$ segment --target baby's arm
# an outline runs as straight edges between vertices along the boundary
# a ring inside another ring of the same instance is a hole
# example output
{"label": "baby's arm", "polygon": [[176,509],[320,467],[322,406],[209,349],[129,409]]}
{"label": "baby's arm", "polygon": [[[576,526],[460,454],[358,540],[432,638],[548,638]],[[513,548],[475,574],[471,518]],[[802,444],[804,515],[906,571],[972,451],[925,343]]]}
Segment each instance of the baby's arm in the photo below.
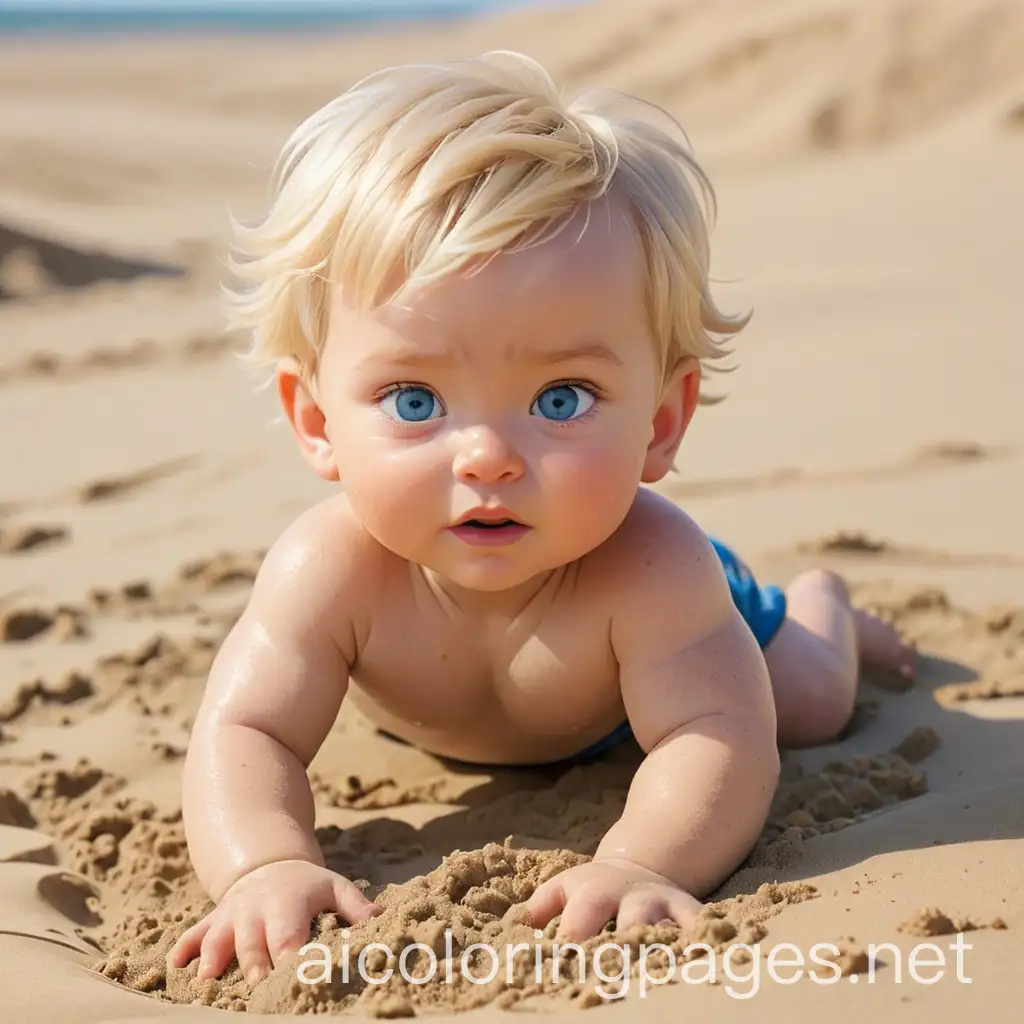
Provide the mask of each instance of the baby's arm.
{"label": "baby's arm", "polygon": [[[359,542],[336,502],[326,502],[304,515],[278,540],[263,562],[247,606],[217,654],[192,733],[184,769],[183,815],[190,856],[200,881],[218,908],[221,928],[233,953],[239,933],[256,934],[254,952],[237,948],[241,965],[267,967],[267,946],[295,946],[299,936],[280,934],[284,918],[298,928],[309,901],[341,902],[350,919],[366,916],[369,904],[352,883],[328,872],[314,833],[314,804],[306,770],[334,722],[345,693],[355,653],[357,626],[353,613],[355,595],[366,595]],[[201,930],[184,940],[174,959],[179,963],[191,957],[207,934]],[[203,953],[213,972],[231,958],[221,944]],[[271,900],[287,901],[287,906],[270,909]],[[268,949],[274,962],[280,949]],[[236,898],[245,888],[247,899]]]}
{"label": "baby's arm", "polygon": [[350,553],[346,530],[328,505],[319,506],[292,525],[266,556],[243,614],[225,640],[213,664],[189,744],[184,771],[183,814],[191,859],[202,885],[217,902],[236,879],[262,865],[281,860],[303,860],[322,865],[322,855],[313,833],[314,806],[306,769],[333,724],[346,690],[352,651]]}
{"label": "baby's arm", "polygon": [[625,580],[611,626],[611,640],[620,668],[621,691],[631,728],[647,755],[635,774],[621,818],[605,834],[591,861],[558,874],[538,888],[526,905],[527,914],[539,928],[561,914],[560,935],[579,941],[598,933],[612,917],[621,929],[670,917],[686,927],[692,920],[701,899],[736,868],[753,847],[765,823],[779,774],[774,701],[766,664],[757,643],[735,607],[718,558],[703,532],[678,509],[649,508],[640,523],[629,526],[633,540],[619,548],[607,568],[610,579]]}
{"label": "baby's arm", "polygon": [[720,562],[706,537],[696,526],[680,531],[678,519],[650,541],[658,550],[650,560],[637,559],[632,596],[613,623],[612,640],[619,664],[623,699],[634,734],[647,755],[635,775],[622,816],[601,841],[595,860],[627,860],[657,873],[695,897],[705,895],[728,876],[749,853],[763,829],[778,780],[779,766],[774,699],[763,653],[734,605]]}

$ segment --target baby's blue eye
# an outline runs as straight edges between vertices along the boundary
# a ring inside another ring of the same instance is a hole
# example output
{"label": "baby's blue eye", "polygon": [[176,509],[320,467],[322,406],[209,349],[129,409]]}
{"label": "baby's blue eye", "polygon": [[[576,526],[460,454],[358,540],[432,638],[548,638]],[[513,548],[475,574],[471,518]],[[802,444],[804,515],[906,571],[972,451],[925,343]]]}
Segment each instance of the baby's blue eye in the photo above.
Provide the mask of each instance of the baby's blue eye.
{"label": "baby's blue eye", "polygon": [[584,388],[576,385],[563,384],[549,388],[540,395],[531,409],[531,414],[536,414],[536,409],[543,417],[558,421],[567,421],[589,410],[595,401],[594,395]]}
{"label": "baby's blue eye", "polygon": [[431,419],[435,410],[440,411],[440,403],[430,391],[422,387],[410,386],[392,391],[383,398],[381,406],[388,415],[402,422],[418,423]]}

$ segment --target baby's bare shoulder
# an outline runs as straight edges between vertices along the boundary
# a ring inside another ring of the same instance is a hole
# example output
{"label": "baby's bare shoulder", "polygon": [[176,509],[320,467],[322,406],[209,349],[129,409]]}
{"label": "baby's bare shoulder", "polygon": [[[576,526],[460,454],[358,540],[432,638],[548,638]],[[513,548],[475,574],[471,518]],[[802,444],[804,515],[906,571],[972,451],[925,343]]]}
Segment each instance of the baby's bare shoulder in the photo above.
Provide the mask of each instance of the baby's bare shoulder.
{"label": "baby's bare shoulder", "polygon": [[594,554],[604,569],[622,575],[627,582],[641,589],[667,577],[675,587],[684,586],[692,579],[700,579],[708,563],[714,566],[715,552],[706,534],[682,508],[656,492],[641,488],[633,505],[615,534]]}
{"label": "baby's bare shoulder", "polygon": [[665,497],[647,489],[641,489],[634,504],[616,534],[595,554],[608,592],[614,595],[613,632],[642,628],[645,633],[668,620],[672,623],[671,633],[681,640],[680,632],[695,638],[718,627],[732,611],[731,599],[720,562],[708,536],[685,511]]}
{"label": "baby's bare shoulder", "polygon": [[612,648],[619,665],[622,694],[636,736],[646,750],[683,723],[716,714],[753,715],[774,734],[774,709],[764,656],[736,608],[719,558],[710,539],[687,514],[667,500],[649,492],[641,496],[624,524],[617,568],[618,586],[605,588],[614,598],[610,634]]}
{"label": "baby's bare shoulder", "polygon": [[335,717],[347,687],[350,670],[358,656],[368,592],[372,590],[374,553],[343,503],[331,498],[307,511],[287,527],[265,556],[242,614],[224,639],[212,666],[196,727],[231,725],[246,726],[269,735],[309,764]]}
{"label": "baby's bare shoulder", "polygon": [[361,634],[361,612],[371,606],[388,554],[361,526],[343,495],[329,498],[305,511],[285,529],[266,554],[256,579],[247,612],[262,621],[270,633],[280,630],[307,632],[324,628],[340,631],[344,639]]}
{"label": "baby's bare shoulder", "polygon": [[[344,575],[356,571],[371,569],[383,550],[373,537],[362,527],[344,495],[335,495],[307,509],[284,530],[269,550],[262,568],[280,582],[295,576],[304,577],[323,576],[326,581],[338,582],[337,573]],[[320,573],[316,570],[322,567],[335,569],[335,573]]]}

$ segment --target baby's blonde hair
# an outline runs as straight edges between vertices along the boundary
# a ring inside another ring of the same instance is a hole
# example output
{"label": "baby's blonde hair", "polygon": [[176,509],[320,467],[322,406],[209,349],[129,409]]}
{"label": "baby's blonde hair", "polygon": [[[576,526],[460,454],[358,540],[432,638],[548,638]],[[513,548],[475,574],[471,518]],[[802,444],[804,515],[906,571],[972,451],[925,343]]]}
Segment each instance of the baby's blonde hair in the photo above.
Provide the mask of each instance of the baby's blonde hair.
{"label": "baby's blonde hair", "polygon": [[708,234],[715,212],[715,191],[691,153],[685,133],[666,112],[635,97],[602,89],[566,101],[548,74],[530,57],[498,50],[474,59],[388,68],[368,76],[314,113],[288,139],[273,171],[271,208],[262,222],[247,227],[235,221],[235,246],[230,262],[240,286],[227,292],[234,326],[250,332],[249,360],[266,365],[293,356],[311,383],[325,337],[330,283],[343,282],[347,299],[363,310],[444,278],[483,258],[537,244],[562,228],[577,211],[613,190],[628,203],[646,256],[648,313],[666,377],[684,357],[699,359],[703,373],[727,352],[723,342],[744,327],[749,316],[727,317],[710,295]]}

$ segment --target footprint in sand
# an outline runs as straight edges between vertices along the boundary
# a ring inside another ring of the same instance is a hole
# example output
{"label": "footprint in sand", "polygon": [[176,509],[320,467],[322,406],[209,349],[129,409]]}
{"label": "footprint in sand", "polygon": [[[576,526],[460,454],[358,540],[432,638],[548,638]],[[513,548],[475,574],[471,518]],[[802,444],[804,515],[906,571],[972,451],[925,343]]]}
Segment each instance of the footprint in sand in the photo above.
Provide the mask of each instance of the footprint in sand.
{"label": "footprint in sand", "polygon": [[236,337],[203,336],[193,338],[180,345],[161,345],[151,339],[137,339],[133,343],[120,347],[99,347],[75,358],[46,350],[32,352],[17,362],[0,367],[0,386],[23,380],[79,380],[88,376],[112,371],[178,363],[190,366],[211,362],[237,349],[239,344]]}
{"label": "footprint in sand", "polygon": [[0,825],[29,829],[35,828],[37,823],[29,808],[21,798],[10,789],[0,789]]}
{"label": "footprint in sand", "polygon": [[92,679],[77,670],[71,670],[63,675],[53,684],[41,679],[36,679],[19,685],[8,700],[0,704],[0,722],[11,722],[21,717],[34,703],[68,705],[78,702],[92,696],[95,692]]}
{"label": "footprint in sand", "polygon": [[149,580],[132,581],[116,589],[94,588],[89,592],[85,605],[61,605],[54,609],[26,606],[0,609],[0,643],[22,643],[41,637],[61,642],[88,636],[90,614],[127,616],[173,614],[195,610],[189,595],[213,592],[236,586],[250,586],[254,581],[265,554],[264,549],[247,552],[223,552],[185,564],[179,570],[177,579],[157,591]]}
{"label": "footprint in sand", "polygon": [[1007,568],[1020,566],[1020,560],[1007,555],[997,554],[965,554],[903,545],[890,541],[871,537],[860,531],[838,531],[824,537],[798,543],[794,549],[797,554],[805,556],[832,556],[859,559],[876,559],[890,562],[945,567],[964,567],[995,566]]}
{"label": "footprint in sand", "polygon": [[238,552],[224,551],[205,558],[195,560],[182,566],[179,571],[179,579],[202,591],[210,591],[237,584],[253,584],[266,553],[263,549],[249,552]]}
{"label": "footprint in sand", "polygon": [[75,500],[81,504],[88,504],[125,496],[144,487],[192,467],[199,461],[197,456],[185,456],[166,461],[128,474],[98,479],[80,486],[75,493]]}
{"label": "footprint in sand", "polygon": [[36,550],[68,541],[70,537],[70,530],[62,525],[40,524],[33,525],[29,524],[20,527],[0,528],[0,554],[13,554]]}
{"label": "footprint in sand", "polygon": [[88,635],[86,614],[80,609],[72,606],[62,606],[54,611],[36,608],[16,608],[0,613],[0,643],[17,643],[32,640],[45,634],[51,639],[62,641],[80,638]]}
{"label": "footprint in sand", "polygon": [[98,891],[84,878],[66,872],[58,872],[45,875],[38,881],[37,890],[40,896],[56,910],[75,924],[84,927],[93,928],[102,923],[102,917],[91,908],[90,902],[99,896]]}
{"label": "footprint in sand", "polygon": [[798,487],[805,488],[908,479],[920,475],[983,462],[1019,458],[1021,451],[1011,446],[986,446],[968,441],[946,441],[924,446],[893,462],[847,469],[810,471],[794,467],[784,467],[751,476],[690,481],[673,484],[668,492],[675,498],[717,497],[754,492],[761,492]]}

